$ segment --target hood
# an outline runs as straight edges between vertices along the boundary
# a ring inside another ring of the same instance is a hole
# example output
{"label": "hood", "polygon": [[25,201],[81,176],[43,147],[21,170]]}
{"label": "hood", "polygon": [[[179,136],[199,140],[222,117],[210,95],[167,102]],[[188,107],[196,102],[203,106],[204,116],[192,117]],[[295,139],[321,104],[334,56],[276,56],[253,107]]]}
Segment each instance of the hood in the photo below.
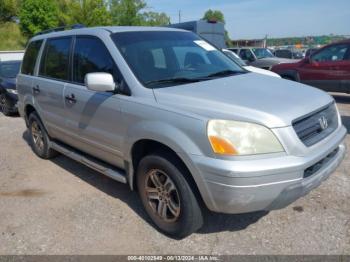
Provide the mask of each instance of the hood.
{"label": "hood", "polygon": [[0,78],[0,86],[6,89],[16,89],[16,78]]}
{"label": "hood", "polygon": [[314,111],[327,104],[332,102],[333,100],[328,94],[320,90],[295,82],[254,73],[246,73],[246,74],[177,86],[154,89],[154,94],[158,103],[181,113],[191,113],[206,119],[215,119],[238,120],[259,123],[271,128],[290,126],[293,120]]}

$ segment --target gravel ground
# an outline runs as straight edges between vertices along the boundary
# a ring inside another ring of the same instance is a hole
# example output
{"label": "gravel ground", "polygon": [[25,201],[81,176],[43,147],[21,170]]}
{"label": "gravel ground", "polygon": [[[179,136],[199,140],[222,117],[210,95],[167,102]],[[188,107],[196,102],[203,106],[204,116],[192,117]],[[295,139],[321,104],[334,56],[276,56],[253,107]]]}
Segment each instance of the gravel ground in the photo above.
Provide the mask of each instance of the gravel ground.
{"label": "gravel ground", "polygon": [[[284,209],[267,213],[263,212],[241,215],[223,215],[207,213],[205,226],[198,232],[180,241],[171,239],[157,232],[150,223],[135,192],[130,192],[127,185],[120,184],[83,166],[63,156],[49,161],[42,160],[34,155],[27,143],[28,137],[23,119],[16,117],[5,117],[0,112],[0,254],[350,254],[350,153],[334,174],[318,188]],[[350,133],[350,96],[336,95],[336,99],[342,115],[343,121]],[[346,142],[349,148],[350,138],[348,134]]]}

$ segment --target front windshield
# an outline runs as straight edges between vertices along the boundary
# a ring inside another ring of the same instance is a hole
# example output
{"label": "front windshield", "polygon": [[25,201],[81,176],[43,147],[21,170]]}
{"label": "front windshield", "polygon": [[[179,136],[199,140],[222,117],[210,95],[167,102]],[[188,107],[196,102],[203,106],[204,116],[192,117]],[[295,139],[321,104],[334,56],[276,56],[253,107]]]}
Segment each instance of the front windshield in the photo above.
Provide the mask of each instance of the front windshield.
{"label": "front windshield", "polygon": [[241,66],[247,66],[247,64],[237,55],[233,52],[228,50],[225,50],[223,51],[225,55],[226,55],[235,62]]}
{"label": "front windshield", "polygon": [[219,77],[223,77],[236,74],[245,73],[246,71],[222,53],[193,33],[189,32],[169,31],[144,31],[140,32],[124,32],[112,34],[112,38],[118,48],[137,78],[148,88],[155,88],[168,86],[176,84],[183,84],[191,82],[204,81]]}
{"label": "front windshield", "polygon": [[258,59],[273,57],[275,56],[271,53],[271,51],[266,48],[253,48],[252,50],[257,58]]}
{"label": "front windshield", "polygon": [[20,68],[20,63],[19,61],[17,62],[11,62],[5,63],[7,62],[0,63],[0,77],[7,78],[16,78],[16,77],[19,72]]}

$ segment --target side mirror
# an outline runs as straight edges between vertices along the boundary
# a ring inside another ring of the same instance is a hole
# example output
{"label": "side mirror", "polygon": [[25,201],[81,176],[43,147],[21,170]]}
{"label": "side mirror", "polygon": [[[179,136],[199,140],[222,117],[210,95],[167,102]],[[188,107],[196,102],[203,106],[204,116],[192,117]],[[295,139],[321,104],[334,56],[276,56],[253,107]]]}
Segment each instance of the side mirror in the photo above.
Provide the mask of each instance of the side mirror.
{"label": "side mirror", "polygon": [[90,73],[86,74],[85,79],[85,84],[88,89],[93,91],[100,92],[107,92],[114,91],[116,87],[116,85],[111,74],[99,72],[100,73]]}

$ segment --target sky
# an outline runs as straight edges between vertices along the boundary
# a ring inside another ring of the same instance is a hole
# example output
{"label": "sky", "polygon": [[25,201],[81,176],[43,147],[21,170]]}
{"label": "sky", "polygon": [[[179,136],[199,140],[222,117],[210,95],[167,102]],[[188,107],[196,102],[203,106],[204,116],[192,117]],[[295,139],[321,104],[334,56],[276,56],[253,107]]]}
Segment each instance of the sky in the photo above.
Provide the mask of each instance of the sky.
{"label": "sky", "polygon": [[350,0],[146,0],[148,7],[148,11],[164,12],[171,17],[171,22],[176,24],[179,20],[178,12],[181,10],[181,22],[196,20],[202,18],[206,10],[211,9],[219,10],[223,12],[226,20],[226,27],[231,38],[236,39],[246,39],[263,38],[266,34],[271,37],[310,36],[334,34],[350,35]]}

